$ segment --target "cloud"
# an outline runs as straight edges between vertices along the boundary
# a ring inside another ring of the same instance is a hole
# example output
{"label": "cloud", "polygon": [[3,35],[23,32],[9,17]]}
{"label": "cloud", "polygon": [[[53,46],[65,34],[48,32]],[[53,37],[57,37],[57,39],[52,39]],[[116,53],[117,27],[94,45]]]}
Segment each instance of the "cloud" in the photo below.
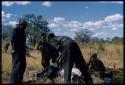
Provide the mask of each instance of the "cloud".
{"label": "cloud", "polygon": [[55,30],[60,31],[62,30],[59,28]]}
{"label": "cloud", "polygon": [[69,34],[67,32],[63,32],[64,36],[65,35]]}
{"label": "cloud", "polygon": [[117,21],[123,19],[123,16],[120,14],[114,14],[116,15],[107,16],[104,20],[107,22]]}
{"label": "cloud", "polygon": [[2,17],[5,17],[5,12],[3,11],[1,11],[2,15]]}
{"label": "cloud", "polygon": [[86,6],[85,9],[88,9],[88,6]]}
{"label": "cloud", "polygon": [[15,2],[9,1],[2,1],[2,5],[5,6],[12,6],[14,3]]}
{"label": "cloud", "polygon": [[117,30],[117,28],[115,27],[113,28],[111,29],[113,30]]}
{"label": "cloud", "polygon": [[30,1],[18,1],[14,3],[17,3],[15,4],[22,5],[27,5],[31,3]]}
{"label": "cloud", "polygon": [[[75,35],[73,35],[74,33],[80,30],[82,30],[87,29],[93,31],[93,32],[101,30],[99,31],[101,32],[98,32],[92,35],[94,37],[98,37],[102,36],[100,37],[104,36],[103,37],[108,35],[108,33],[106,33],[106,30],[109,29],[113,31],[115,31],[119,29],[123,29],[123,15],[117,13],[112,15],[107,16],[102,19],[93,21],[87,21],[83,22],[75,20],[68,21],[68,20],[63,17],[56,17],[51,20],[49,20],[49,25],[48,25],[52,31],[55,31],[53,32],[57,35],[64,35],[69,36],[73,38]],[[101,29],[105,30],[105,32],[103,31],[102,33]]]}
{"label": "cloud", "polygon": [[71,32],[75,32],[79,29],[75,29],[74,27],[74,29],[70,29]]}
{"label": "cloud", "polygon": [[29,1],[2,1],[2,5],[5,6],[9,7],[10,6],[15,5],[13,4],[22,5],[26,5],[32,3]]}
{"label": "cloud", "polygon": [[115,15],[111,15],[104,18],[104,20],[92,21],[84,22],[82,28],[85,29],[94,30],[100,28],[112,28],[110,29],[115,30],[119,28],[123,28],[123,23],[121,24],[117,22],[119,22],[123,20],[123,16],[120,14],[113,14]]}
{"label": "cloud", "polygon": [[65,18],[61,17],[55,17],[53,20],[53,22],[58,23],[63,23],[65,20]]}
{"label": "cloud", "polygon": [[108,26],[111,28],[113,29],[111,30],[117,30],[119,28],[123,28],[123,24],[112,24]]}
{"label": "cloud", "polygon": [[51,28],[55,28],[59,27],[59,25],[55,23],[51,23],[47,26]]}
{"label": "cloud", "polygon": [[49,21],[49,25],[47,25],[51,28],[56,28],[61,26],[61,24],[62,26],[65,20],[63,17],[55,17],[54,19]]}
{"label": "cloud", "polygon": [[45,1],[41,4],[46,7],[51,7],[52,3],[49,1]]}
{"label": "cloud", "polygon": [[93,35],[92,34],[93,37],[104,36],[108,34],[104,32],[103,32],[98,32]]}
{"label": "cloud", "polygon": [[13,16],[17,16],[15,14],[9,13],[5,13],[5,11],[1,11],[2,15],[2,22],[3,22],[9,19]]}
{"label": "cloud", "polygon": [[65,21],[65,18],[61,17],[55,17],[54,19],[49,22],[49,26],[50,28],[53,27],[51,28],[55,27],[53,28],[58,27],[71,28],[77,28],[81,26],[83,24],[78,21]]}
{"label": "cloud", "polygon": [[9,21],[3,24],[5,25],[9,25],[13,27],[14,28],[18,22],[16,21]]}
{"label": "cloud", "polygon": [[80,30],[87,29],[93,31],[93,30],[102,29],[109,29],[116,30],[120,28],[123,28],[123,15],[119,14],[113,14],[115,15],[110,15],[105,17],[104,19],[95,21],[90,21],[82,22],[75,20],[71,21],[67,21],[64,17],[56,17],[49,21],[49,27],[52,28],[67,28],[72,32],[77,32],[75,31]]}
{"label": "cloud", "polygon": [[112,4],[110,3],[117,4],[123,4],[123,1],[97,1],[100,3],[105,3]]}
{"label": "cloud", "polygon": [[92,21],[84,22],[82,28],[85,29],[94,30],[96,27],[96,29],[101,27],[104,23],[104,22],[100,20],[98,21],[94,21],[96,22]]}
{"label": "cloud", "polygon": [[70,28],[78,28],[83,24],[78,21],[69,21],[71,22],[67,22],[67,23],[63,25],[63,27]]}
{"label": "cloud", "polygon": [[15,26],[17,23],[17,21],[10,21],[9,20],[8,25]]}

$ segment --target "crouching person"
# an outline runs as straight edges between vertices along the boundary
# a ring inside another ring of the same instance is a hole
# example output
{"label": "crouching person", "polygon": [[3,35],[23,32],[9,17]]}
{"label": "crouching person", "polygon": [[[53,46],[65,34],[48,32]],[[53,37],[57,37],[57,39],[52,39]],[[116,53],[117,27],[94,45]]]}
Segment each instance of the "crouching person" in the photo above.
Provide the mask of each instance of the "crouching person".
{"label": "crouching person", "polygon": [[56,36],[52,33],[50,33],[49,35],[48,33],[46,40],[47,38],[47,43],[52,46],[56,48],[56,51],[57,49],[60,53],[61,60],[59,61],[61,62],[60,65],[62,66],[59,66],[64,68],[64,83],[71,83],[71,73],[73,65],[75,64],[78,69],[80,69],[81,72],[85,82],[85,84],[93,84],[92,78],[91,77],[89,73],[88,72],[87,66],[85,61],[83,57],[79,47],[76,43],[75,41],[70,38],[66,36]]}
{"label": "crouching person", "polygon": [[[51,46],[47,43],[45,39],[46,39],[46,33],[42,33],[41,35],[41,39],[39,41],[37,47],[37,51],[38,49],[41,53],[42,58],[41,63],[42,67],[43,65],[44,70],[41,72],[34,74],[35,77],[40,78],[47,76],[48,76],[49,79],[50,77],[51,76],[52,78],[52,75],[49,75],[52,73],[52,74],[56,74],[57,73],[56,70],[57,72],[56,68],[58,67],[54,66],[53,66],[55,62],[56,64],[56,60],[59,55],[59,53],[56,49],[56,48]],[[55,70],[55,73],[53,73],[52,72]],[[52,61],[52,62],[49,61],[53,60]],[[53,65],[50,64],[53,63]]]}
{"label": "crouching person", "polygon": [[92,54],[92,56],[90,58],[88,65],[90,73],[98,72],[100,77],[100,78],[104,78],[105,72],[105,67],[102,61],[97,58],[97,54]]}
{"label": "crouching person", "polygon": [[39,50],[41,52],[42,60],[41,59],[41,64],[45,70],[49,65],[50,67],[50,61],[52,58],[52,63],[54,63],[56,58],[59,56],[59,52],[56,50],[57,49],[53,47],[48,44],[45,39],[46,39],[46,33],[42,33],[41,36],[41,38],[39,42],[38,41],[37,50]]}

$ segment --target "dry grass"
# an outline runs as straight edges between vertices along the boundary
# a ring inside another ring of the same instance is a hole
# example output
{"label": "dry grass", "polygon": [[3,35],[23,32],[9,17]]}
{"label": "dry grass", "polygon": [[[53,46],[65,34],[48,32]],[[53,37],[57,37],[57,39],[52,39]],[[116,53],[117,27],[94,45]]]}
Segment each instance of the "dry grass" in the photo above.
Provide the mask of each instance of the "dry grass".
{"label": "dry grass", "polygon": [[[102,60],[106,67],[110,67],[113,68],[115,64],[116,68],[117,69],[122,68],[123,70],[123,45],[121,44],[113,44],[105,43],[107,44],[104,44],[100,45],[102,44],[88,45],[83,46],[81,45],[80,47],[83,54],[84,59],[85,57],[86,62],[88,62],[89,58],[92,53],[97,53],[99,58],[100,59]],[[24,76],[24,81],[26,81],[30,79],[31,79],[31,77],[30,73],[33,71],[40,71],[42,69],[41,62],[41,57],[42,59],[40,52],[36,51],[32,51],[30,54],[38,59],[28,58],[28,57],[26,58],[27,62],[27,66]],[[9,52],[5,54],[6,53],[2,53],[2,82],[5,83],[9,81],[10,74],[12,65],[11,60],[12,60],[11,57],[11,53],[9,50]]]}
{"label": "dry grass", "polygon": [[113,44],[105,43],[107,44],[99,45],[101,44],[96,44],[92,46],[92,45],[87,46],[89,45],[82,47],[84,46],[79,46],[84,48],[81,48],[81,50],[86,61],[87,63],[92,53],[97,53],[98,54],[98,58],[103,61],[103,62],[105,65],[105,66],[113,68],[111,67],[114,67],[115,64],[116,68],[123,68],[123,45],[121,44]]}

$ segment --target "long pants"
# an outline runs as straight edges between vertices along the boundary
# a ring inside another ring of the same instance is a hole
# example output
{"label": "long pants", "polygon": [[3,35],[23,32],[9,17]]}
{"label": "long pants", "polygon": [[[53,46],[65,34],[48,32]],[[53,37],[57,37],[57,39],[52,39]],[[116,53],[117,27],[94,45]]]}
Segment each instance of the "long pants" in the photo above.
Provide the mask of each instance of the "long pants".
{"label": "long pants", "polygon": [[92,83],[92,80],[89,73],[88,72],[86,64],[81,52],[80,49],[76,43],[71,41],[72,42],[69,41],[65,47],[66,48],[62,51],[62,55],[60,55],[64,57],[64,83],[71,83],[71,73],[73,65],[75,64],[78,69],[80,69],[81,72],[84,78],[85,84],[89,84],[88,81],[91,81]]}
{"label": "long pants", "polygon": [[26,66],[26,61],[25,54],[23,53],[19,53],[16,52],[12,53],[12,68],[11,72],[10,83],[22,83],[24,73]]}

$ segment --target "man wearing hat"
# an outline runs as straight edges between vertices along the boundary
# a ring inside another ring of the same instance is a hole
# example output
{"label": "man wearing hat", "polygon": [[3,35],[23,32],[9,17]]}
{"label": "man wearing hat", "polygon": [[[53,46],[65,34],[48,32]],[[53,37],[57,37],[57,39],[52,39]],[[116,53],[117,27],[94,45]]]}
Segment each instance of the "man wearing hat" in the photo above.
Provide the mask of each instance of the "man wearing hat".
{"label": "man wearing hat", "polygon": [[13,30],[11,39],[12,51],[13,49],[12,56],[12,68],[11,72],[10,83],[14,84],[15,83],[22,83],[24,73],[26,66],[26,60],[25,56],[26,48],[25,50],[26,44],[26,40],[25,31],[27,24],[27,22],[23,20],[24,21],[20,21],[18,26],[15,26],[17,27]]}

